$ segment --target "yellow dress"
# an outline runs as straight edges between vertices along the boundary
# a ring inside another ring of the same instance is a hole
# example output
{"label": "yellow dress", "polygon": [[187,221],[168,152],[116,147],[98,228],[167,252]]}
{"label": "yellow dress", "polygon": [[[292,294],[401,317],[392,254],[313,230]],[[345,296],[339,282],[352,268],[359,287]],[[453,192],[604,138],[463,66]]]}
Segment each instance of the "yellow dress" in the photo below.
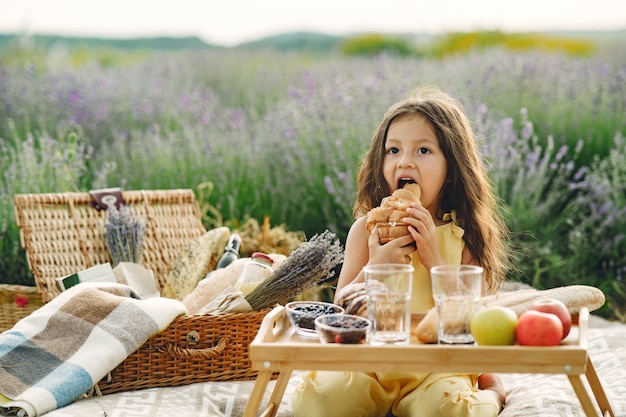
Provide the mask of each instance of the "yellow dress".
{"label": "yellow dress", "polygon": [[[451,416],[494,417],[498,415],[500,407],[493,393],[480,390],[476,387],[477,375],[455,374],[410,373],[327,371],[311,371],[303,374],[303,382],[295,391],[292,404],[295,417],[385,417],[390,410],[397,417],[430,417]],[[440,252],[447,264],[460,264],[464,245],[463,238],[463,229],[456,224],[454,213],[443,218],[453,220],[437,228],[437,240]],[[413,286],[412,313],[423,313],[434,306],[429,275],[415,252],[412,256],[412,262],[415,268]]]}
{"label": "yellow dress", "polygon": [[[454,211],[453,213],[444,215],[443,221],[450,221],[443,225],[437,227],[436,232],[438,249],[446,264],[456,265],[461,263],[463,249],[465,245],[463,240],[464,230],[456,224],[456,216]],[[417,252],[411,254],[412,264],[414,267],[411,306],[412,313],[424,314],[435,305],[432,295],[432,288],[429,274],[425,267],[420,262]]]}

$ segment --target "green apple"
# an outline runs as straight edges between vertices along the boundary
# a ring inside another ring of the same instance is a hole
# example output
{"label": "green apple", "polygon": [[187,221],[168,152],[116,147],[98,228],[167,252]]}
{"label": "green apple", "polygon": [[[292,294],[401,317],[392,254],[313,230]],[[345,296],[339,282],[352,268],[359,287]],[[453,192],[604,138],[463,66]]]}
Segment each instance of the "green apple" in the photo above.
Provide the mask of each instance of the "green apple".
{"label": "green apple", "polygon": [[511,308],[500,306],[491,306],[477,312],[472,318],[470,324],[470,330],[475,340],[478,345],[513,345],[516,341],[516,330],[518,322],[517,314]]}

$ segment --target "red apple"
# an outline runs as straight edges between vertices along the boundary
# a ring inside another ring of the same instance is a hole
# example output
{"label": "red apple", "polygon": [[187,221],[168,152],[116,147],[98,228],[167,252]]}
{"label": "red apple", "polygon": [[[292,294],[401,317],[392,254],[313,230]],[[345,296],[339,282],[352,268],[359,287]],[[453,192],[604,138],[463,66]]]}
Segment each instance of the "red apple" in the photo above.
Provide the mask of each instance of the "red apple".
{"label": "red apple", "polygon": [[547,313],[555,314],[561,320],[563,327],[563,331],[562,340],[569,334],[572,324],[572,318],[568,308],[563,302],[557,299],[551,298],[547,298],[545,299],[539,300],[530,307],[530,309]]}
{"label": "red apple", "polygon": [[519,316],[519,320],[516,330],[516,337],[517,341],[520,345],[533,346],[554,346],[559,345],[562,339],[563,329],[563,325],[560,319],[554,314],[541,312],[534,310],[527,310]]}

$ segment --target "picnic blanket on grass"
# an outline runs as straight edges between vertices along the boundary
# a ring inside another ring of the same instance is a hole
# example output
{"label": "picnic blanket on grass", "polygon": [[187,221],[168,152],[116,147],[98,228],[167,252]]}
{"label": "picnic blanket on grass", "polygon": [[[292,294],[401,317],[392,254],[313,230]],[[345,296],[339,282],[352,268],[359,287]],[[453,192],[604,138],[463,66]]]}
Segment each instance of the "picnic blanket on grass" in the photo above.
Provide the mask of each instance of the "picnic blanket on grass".
{"label": "picnic blanket on grass", "polygon": [[[80,399],[65,407],[48,413],[43,417],[102,417],[105,413],[110,417],[161,417],[182,416],[205,417],[241,417],[252,392],[254,381],[212,381],[173,387],[158,387],[141,390],[120,392],[106,395]],[[499,417],[587,417],[567,377],[561,374],[499,374],[503,381],[507,394],[506,404]],[[608,321],[592,316],[590,321],[589,342],[589,354],[606,393],[612,405],[615,417],[626,417],[626,325]],[[291,405],[293,394],[302,381],[302,371],[297,370],[293,373],[285,390],[285,394],[275,417],[293,417]],[[266,407],[276,380],[269,382],[268,389],[264,394],[262,404]]]}
{"label": "picnic blanket on grass", "polygon": [[12,329],[0,334],[0,414],[22,417],[35,417],[68,404],[82,396],[119,364],[155,334],[163,330],[179,315],[185,313],[184,305],[176,300],[158,297],[142,300],[136,299],[130,287],[115,283],[82,283],[67,290],[50,302],[17,323]]}

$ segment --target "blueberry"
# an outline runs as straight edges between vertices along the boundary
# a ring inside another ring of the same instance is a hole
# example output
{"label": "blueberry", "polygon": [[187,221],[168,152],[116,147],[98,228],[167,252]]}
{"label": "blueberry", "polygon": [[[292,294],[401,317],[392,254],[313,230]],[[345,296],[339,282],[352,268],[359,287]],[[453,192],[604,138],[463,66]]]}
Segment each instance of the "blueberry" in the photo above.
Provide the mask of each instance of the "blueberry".
{"label": "blueberry", "polygon": [[363,330],[367,325],[367,322],[363,321],[355,321],[355,322],[343,320],[342,318],[336,317],[326,323],[331,327],[339,329],[346,329],[349,331],[336,332],[329,330],[323,330],[324,336],[326,340],[336,343],[351,344],[361,344],[365,342],[366,334]]}
{"label": "blueberry", "polygon": [[294,315],[294,320],[297,326],[301,328],[307,328],[305,329],[315,330],[315,325],[314,320],[319,316],[330,314],[334,314],[335,310],[333,306],[312,304],[310,305],[298,305],[294,307],[294,310],[301,314]]}

